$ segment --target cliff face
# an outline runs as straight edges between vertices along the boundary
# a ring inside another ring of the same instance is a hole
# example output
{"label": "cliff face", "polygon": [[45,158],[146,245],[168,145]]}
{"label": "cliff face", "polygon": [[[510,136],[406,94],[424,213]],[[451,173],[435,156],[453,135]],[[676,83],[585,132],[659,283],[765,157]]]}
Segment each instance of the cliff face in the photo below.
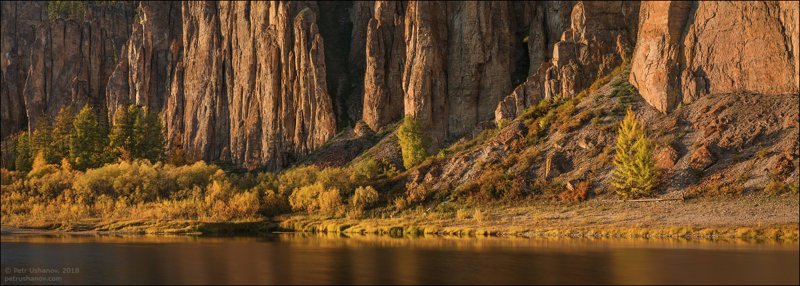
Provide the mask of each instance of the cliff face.
{"label": "cliff face", "polygon": [[360,120],[376,132],[405,116],[415,116],[433,141],[431,152],[460,137],[468,136],[486,121],[511,119],[542,99],[558,95],[573,96],[626,60],[632,61],[631,81],[650,104],[662,111],[672,110],[679,102],[688,103],[706,94],[740,92],[766,94],[797,93],[800,85],[798,57],[798,4],[793,2],[693,2],[567,1],[535,2],[356,1],[350,2],[164,2],[88,4],[83,19],[48,19],[46,3],[1,2],[2,13],[2,137],[34,126],[43,116],[52,116],[64,105],[90,103],[106,118],[122,105],[139,104],[161,113],[170,150],[180,148],[196,159],[226,161],[249,169],[260,167],[276,170],[296,162]]}
{"label": "cliff face", "polygon": [[[123,3],[87,5],[82,14],[82,19],[48,19],[44,3],[29,3],[3,2],[2,7],[3,20],[2,39],[2,65],[3,77],[2,103],[3,137],[24,128],[34,128],[43,117],[53,117],[61,108],[69,105],[78,106],[88,103],[100,107],[105,107],[105,91],[108,80],[119,58],[118,53],[130,34],[130,20],[133,14],[133,5]],[[100,115],[106,114],[100,110]]]}
{"label": "cliff face", "polygon": [[331,98],[327,90],[324,46],[316,23],[318,10],[314,3],[247,3],[241,2],[219,3],[196,3],[188,2],[183,4],[183,53],[173,85],[166,113],[167,130],[172,146],[180,145],[197,159],[229,161],[250,168],[261,166],[276,169],[282,167],[323,144],[334,135],[336,128]]}
{"label": "cliff face", "polygon": [[798,2],[696,2],[665,1],[665,2],[643,2],[638,41],[633,59],[633,66],[630,80],[650,104],[664,112],[674,109],[681,102],[687,104],[706,94],[733,93],[741,92],[768,95],[798,92]]}

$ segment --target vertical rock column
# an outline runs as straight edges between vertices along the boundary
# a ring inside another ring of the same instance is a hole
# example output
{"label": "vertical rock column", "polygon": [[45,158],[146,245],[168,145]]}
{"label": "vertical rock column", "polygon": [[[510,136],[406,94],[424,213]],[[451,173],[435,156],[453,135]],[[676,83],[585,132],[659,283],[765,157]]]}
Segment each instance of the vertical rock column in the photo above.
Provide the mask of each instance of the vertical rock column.
{"label": "vertical rock column", "polygon": [[403,114],[403,99],[402,78],[405,55],[405,48],[403,18],[404,9],[402,3],[394,1],[376,1],[374,5],[374,17],[369,20],[366,35],[366,66],[364,80],[364,92],[363,119],[371,129],[377,131],[388,124],[400,119]]}
{"label": "vertical rock column", "polygon": [[442,2],[420,2],[410,2],[407,8],[404,28],[406,52],[405,59],[406,63],[403,71],[404,111],[406,116],[414,117],[419,123],[423,132],[431,138],[431,151],[443,145],[448,132],[447,78],[445,67],[447,63],[447,25],[446,4]]}

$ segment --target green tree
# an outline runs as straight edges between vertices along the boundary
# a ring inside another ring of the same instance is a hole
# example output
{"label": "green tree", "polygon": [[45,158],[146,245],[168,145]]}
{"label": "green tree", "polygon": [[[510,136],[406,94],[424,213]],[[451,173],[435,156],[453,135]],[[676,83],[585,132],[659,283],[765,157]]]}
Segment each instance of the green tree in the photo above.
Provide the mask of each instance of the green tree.
{"label": "green tree", "polygon": [[633,198],[650,195],[655,187],[657,180],[657,175],[652,154],[652,144],[647,137],[644,129],[636,119],[632,110],[628,109],[626,116],[621,124],[619,128],[619,133],[616,145],[616,153],[614,161],[615,169],[612,175],[612,185],[615,187],[618,194],[625,198]]}
{"label": "green tree", "polygon": [[[114,114],[113,124],[109,136],[109,144],[115,154],[113,155],[117,157],[121,156],[125,159],[131,159],[133,146],[134,146],[133,129],[133,122],[129,108],[125,108],[119,107]],[[135,107],[132,104],[131,107]]]}
{"label": "green tree", "polygon": [[164,155],[164,144],[165,142],[162,125],[156,112],[151,112],[148,108],[143,108],[141,117],[142,116],[144,123],[144,139],[141,143],[142,147],[142,158],[144,158],[154,162],[163,159]]}
{"label": "green tree", "polygon": [[23,172],[29,172],[32,167],[32,158],[31,153],[29,136],[27,132],[20,132],[17,138],[16,151],[16,155],[15,164],[16,170]]}
{"label": "green tree", "polygon": [[106,141],[98,122],[97,117],[92,107],[87,104],[82,108],[73,121],[73,125],[74,131],[70,141],[70,157],[75,168],[81,170],[97,167],[105,163],[107,156],[104,152]]}
{"label": "green tree", "polygon": [[49,120],[45,116],[39,120],[39,121],[30,138],[31,155],[42,153],[45,160],[49,163],[53,163],[58,162],[59,159],[55,157],[55,153],[52,149],[53,133],[53,129]]}
{"label": "green tree", "polygon": [[62,108],[56,116],[53,128],[53,139],[51,143],[51,149],[53,153],[53,157],[57,160],[56,162],[60,161],[65,158],[69,158],[69,153],[70,139],[74,130],[73,121],[75,116],[72,107],[69,106]]}
{"label": "green tree", "polygon": [[405,168],[408,169],[422,162],[428,155],[427,150],[429,146],[429,140],[421,130],[419,124],[415,118],[406,116],[404,119],[398,130],[397,135],[400,145]]}

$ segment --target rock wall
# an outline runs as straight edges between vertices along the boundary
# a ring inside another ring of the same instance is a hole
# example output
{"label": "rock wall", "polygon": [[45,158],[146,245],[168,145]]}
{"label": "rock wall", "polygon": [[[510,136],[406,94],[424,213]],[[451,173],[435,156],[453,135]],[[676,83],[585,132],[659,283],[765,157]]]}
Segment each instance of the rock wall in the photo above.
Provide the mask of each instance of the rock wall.
{"label": "rock wall", "polygon": [[431,151],[479,129],[485,121],[511,119],[543,98],[574,95],[626,60],[632,59],[631,81],[650,104],[664,112],[709,93],[747,92],[765,94],[799,92],[798,4],[794,2],[688,2],[572,1],[518,2],[376,1],[330,2],[302,1],[280,2],[254,2],[246,1],[89,3],[83,20],[49,19],[44,2],[19,3],[2,1],[2,84],[0,91],[3,138],[25,128],[33,128],[42,117],[52,117],[63,106],[88,103],[97,106],[102,119],[108,118],[120,105],[139,104],[161,113],[170,150],[180,149],[196,159],[228,162],[247,168],[282,169],[324,145],[335,134],[362,120],[375,132],[405,116],[415,116],[433,141]]}
{"label": "rock wall", "polygon": [[549,98],[556,95],[573,96],[578,92],[590,86],[595,79],[607,74],[629,57],[636,41],[636,32],[639,7],[639,2],[619,1],[580,1],[572,8],[570,28],[561,35],[560,41],[554,44],[553,49],[552,67],[547,72],[545,82],[545,97]]}
{"label": "rock wall", "polygon": [[376,1],[374,5],[374,13],[367,24],[365,44],[365,60],[363,120],[370,128],[376,131],[389,124],[398,120],[403,116],[404,104],[404,96],[402,84],[403,69],[405,60],[404,17],[405,9],[403,3],[395,1]]}
{"label": "rock wall", "polygon": [[332,101],[327,91],[324,47],[317,24],[318,7],[313,3],[293,2],[289,3],[245,2],[200,3],[186,2],[183,8],[183,56],[178,68],[183,71],[176,75],[166,112],[167,130],[172,145],[179,145],[199,159],[228,161],[247,168],[265,167],[271,169],[284,167],[323,144],[334,135],[336,129]]}
{"label": "rock wall", "polygon": [[729,93],[781,94],[800,92],[798,73],[798,2],[693,2],[665,1],[644,3],[642,7],[643,18],[640,24],[639,39],[634,55],[630,80],[648,102],[662,112],[668,112],[682,102],[687,104],[706,94]]}
{"label": "rock wall", "polygon": [[133,6],[127,3],[88,3],[81,11],[83,19],[48,19],[45,3],[2,2],[3,22],[2,36],[3,40],[2,124],[2,136],[7,136],[21,129],[34,129],[42,118],[53,118],[60,109],[67,106],[79,107],[87,103],[98,107],[98,115],[105,119],[105,91],[108,80],[119,58],[118,53],[130,34],[130,24],[133,14]]}

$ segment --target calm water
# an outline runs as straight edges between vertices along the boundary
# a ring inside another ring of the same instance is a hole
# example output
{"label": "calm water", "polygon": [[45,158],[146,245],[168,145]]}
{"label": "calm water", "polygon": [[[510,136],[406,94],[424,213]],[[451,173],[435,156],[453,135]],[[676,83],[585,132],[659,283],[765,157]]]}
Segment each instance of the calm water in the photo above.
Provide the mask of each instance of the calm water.
{"label": "calm water", "polygon": [[449,284],[572,284],[576,283],[609,284],[669,284],[673,283],[702,284],[739,283],[799,284],[800,256],[797,243],[763,243],[655,240],[477,238],[414,238],[314,236],[283,234],[265,238],[230,238],[139,236],[11,235],[6,233],[1,237],[2,253],[3,284],[20,284],[19,279],[52,279],[37,280],[36,284],[104,284],[115,283],[138,284]]}

